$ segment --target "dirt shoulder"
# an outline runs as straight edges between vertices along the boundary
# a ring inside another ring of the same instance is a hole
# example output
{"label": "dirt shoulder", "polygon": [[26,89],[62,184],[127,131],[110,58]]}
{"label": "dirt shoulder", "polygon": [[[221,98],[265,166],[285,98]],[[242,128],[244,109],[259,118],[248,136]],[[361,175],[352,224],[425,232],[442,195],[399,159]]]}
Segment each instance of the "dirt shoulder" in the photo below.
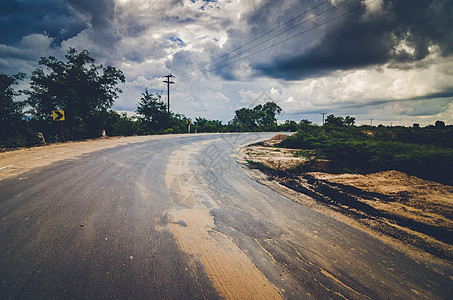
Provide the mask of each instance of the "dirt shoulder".
{"label": "dirt shoulder", "polygon": [[[307,162],[309,158],[299,156],[301,151],[262,145],[253,145],[241,149],[237,159],[243,164],[248,175],[297,203],[332,216],[359,229],[366,231],[379,239],[400,249],[412,257],[444,265],[451,265],[453,261],[453,187],[425,180],[396,171],[388,171],[364,175],[356,174],[331,174],[320,172],[309,172],[296,175],[292,170],[299,165]],[[276,143],[265,143],[271,145]]]}
{"label": "dirt shoulder", "polygon": [[134,136],[130,137],[113,137],[94,139],[84,141],[49,144],[35,147],[25,148],[10,151],[0,152],[0,180],[20,174],[31,170],[35,168],[45,166],[57,161],[74,158],[84,154],[100,150],[119,146],[134,143],[138,143],[153,140],[159,140],[173,138],[181,135],[175,134],[173,135]]}

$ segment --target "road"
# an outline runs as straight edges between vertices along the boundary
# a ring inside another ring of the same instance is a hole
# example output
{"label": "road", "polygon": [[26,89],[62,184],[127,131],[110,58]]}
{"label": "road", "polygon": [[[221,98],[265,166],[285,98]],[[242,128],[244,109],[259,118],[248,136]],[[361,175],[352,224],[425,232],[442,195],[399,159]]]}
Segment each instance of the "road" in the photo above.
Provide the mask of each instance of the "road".
{"label": "road", "polygon": [[131,299],[279,299],[450,299],[453,292],[453,268],[433,266],[414,260],[365,233],[332,218],[299,205],[247,177],[234,156],[237,146],[272,137],[272,133],[218,134],[185,136],[124,145],[98,151],[58,162],[0,181],[0,299],[34,298],[39,299],[95,299],[100,298]]}

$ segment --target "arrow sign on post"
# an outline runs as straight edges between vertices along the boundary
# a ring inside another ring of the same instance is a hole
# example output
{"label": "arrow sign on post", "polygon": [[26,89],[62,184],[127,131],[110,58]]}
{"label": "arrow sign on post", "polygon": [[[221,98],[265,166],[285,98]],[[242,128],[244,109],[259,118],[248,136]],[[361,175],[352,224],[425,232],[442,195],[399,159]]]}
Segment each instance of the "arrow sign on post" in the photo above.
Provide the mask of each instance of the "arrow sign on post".
{"label": "arrow sign on post", "polygon": [[56,121],[64,121],[65,119],[64,111],[53,110],[52,112],[53,116],[53,120]]}
{"label": "arrow sign on post", "polygon": [[[56,121],[65,121],[65,118],[64,111],[58,110],[53,110],[52,112],[53,120]],[[62,141],[63,139],[64,141],[63,128],[63,122],[60,122],[61,134]]]}

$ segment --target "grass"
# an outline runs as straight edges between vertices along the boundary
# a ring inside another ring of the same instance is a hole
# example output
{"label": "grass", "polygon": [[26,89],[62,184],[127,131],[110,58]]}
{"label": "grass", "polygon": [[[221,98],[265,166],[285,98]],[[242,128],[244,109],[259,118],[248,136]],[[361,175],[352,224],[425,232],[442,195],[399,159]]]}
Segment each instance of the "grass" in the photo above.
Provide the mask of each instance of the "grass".
{"label": "grass", "polygon": [[[362,173],[375,172],[389,170],[398,170],[418,177],[443,183],[453,185],[453,145],[449,139],[453,140],[453,131],[448,128],[435,130],[431,128],[427,129],[421,128],[415,131],[411,128],[396,128],[393,133],[391,128],[370,128],[365,132],[360,127],[344,128],[327,128],[312,126],[314,128],[307,128],[281,142],[279,146],[296,149],[302,149],[296,154],[302,156],[314,156],[320,159],[327,159],[341,166],[344,171]],[[427,143],[422,137],[427,138],[431,143]]]}

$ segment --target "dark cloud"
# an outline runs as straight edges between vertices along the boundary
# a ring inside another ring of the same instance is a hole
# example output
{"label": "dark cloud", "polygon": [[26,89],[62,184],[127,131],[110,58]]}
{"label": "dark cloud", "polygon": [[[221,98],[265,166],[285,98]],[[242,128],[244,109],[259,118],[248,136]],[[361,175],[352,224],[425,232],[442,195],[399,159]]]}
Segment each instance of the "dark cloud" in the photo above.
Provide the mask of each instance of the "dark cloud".
{"label": "dark cloud", "polygon": [[176,52],[173,56],[171,60],[167,60],[164,65],[170,70],[172,70],[177,73],[180,71],[179,73],[183,73],[183,72],[179,70],[185,70],[186,68],[190,68],[192,65],[192,55],[190,51],[185,50],[181,50],[181,51]]}
{"label": "dark cloud", "polygon": [[65,0],[71,7],[75,9],[79,12],[83,14],[89,15],[91,19],[90,22],[95,29],[102,29],[110,27],[111,22],[114,16],[114,8],[115,6],[113,0],[100,0],[96,1],[88,0]]}
{"label": "dark cloud", "polygon": [[70,6],[80,13],[90,17],[90,23],[93,30],[91,37],[99,46],[112,47],[121,39],[120,34],[117,30],[114,24],[115,12],[115,2],[112,0],[99,0],[95,1],[89,0],[65,0]]}
{"label": "dark cloud", "polygon": [[412,116],[430,116],[439,114],[446,111],[450,103],[453,103],[453,99],[430,99],[428,104],[427,101],[415,101],[405,102],[404,109],[400,113],[401,115]]}
{"label": "dark cloud", "polygon": [[67,39],[73,37],[87,27],[86,20],[83,16],[75,14],[67,5],[64,1],[46,0],[26,0],[22,1],[14,0],[2,0],[0,3],[0,44],[11,45],[16,45],[21,41],[23,37],[31,34],[38,33],[47,35],[53,38],[55,43],[58,44]]}
{"label": "dark cloud", "polygon": [[[289,42],[280,45],[278,55],[270,57],[271,62],[258,62],[253,65],[261,74],[271,77],[293,80],[316,76],[320,76],[336,70],[346,70],[388,63],[392,66],[398,68],[406,68],[408,63],[419,61],[431,54],[428,47],[437,46],[442,56],[450,56],[453,52],[453,8],[453,1],[400,0],[396,1],[384,0],[382,7],[379,11],[368,11],[363,8],[340,19],[313,30]],[[335,16],[346,12],[360,5],[360,0],[351,1],[335,10],[335,14],[331,13],[318,20],[318,24]],[[264,16],[258,14],[250,18],[255,22]],[[315,23],[308,23],[301,31],[317,25]],[[404,44],[414,51],[410,51],[400,46]],[[268,0],[263,7],[270,5]],[[302,11],[299,6],[298,11]]]}
{"label": "dark cloud", "polygon": [[425,96],[420,96],[411,98],[411,100],[418,100],[429,99],[448,98],[453,98],[453,87],[449,87],[451,88],[447,88],[442,91],[434,93],[423,95]]}
{"label": "dark cloud", "polygon": [[104,44],[113,43],[119,39],[118,35],[113,24],[113,20],[115,16],[115,2],[111,0],[25,0],[21,1],[15,0],[2,0],[0,3],[0,44],[16,46],[21,41],[23,37],[32,34],[43,34],[50,37],[54,40],[54,45],[58,46],[64,41],[76,36],[85,29],[89,28],[93,29],[92,39]]}

